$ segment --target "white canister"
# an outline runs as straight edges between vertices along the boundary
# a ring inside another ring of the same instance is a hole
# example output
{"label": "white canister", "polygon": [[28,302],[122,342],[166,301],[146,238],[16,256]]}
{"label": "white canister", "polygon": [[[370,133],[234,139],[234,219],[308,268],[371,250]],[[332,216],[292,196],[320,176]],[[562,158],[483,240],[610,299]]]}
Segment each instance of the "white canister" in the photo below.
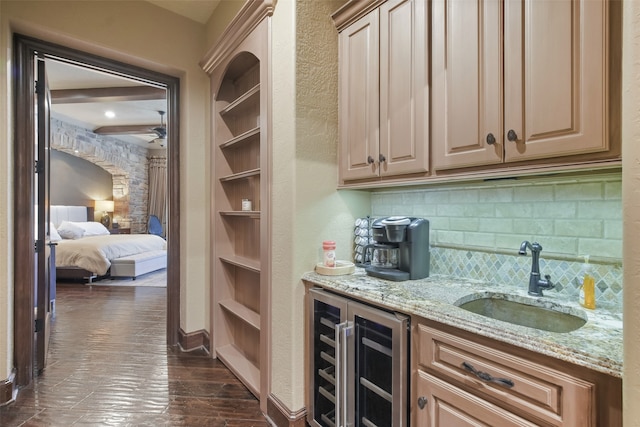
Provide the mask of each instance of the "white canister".
{"label": "white canister", "polygon": [[336,245],[335,241],[323,241],[322,248],[323,246],[323,263],[325,267],[336,267],[336,255],[335,253]]}
{"label": "white canister", "polygon": [[241,207],[242,211],[251,211],[252,209],[252,201],[249,199],[244,198],[246,199],[242,199]]}

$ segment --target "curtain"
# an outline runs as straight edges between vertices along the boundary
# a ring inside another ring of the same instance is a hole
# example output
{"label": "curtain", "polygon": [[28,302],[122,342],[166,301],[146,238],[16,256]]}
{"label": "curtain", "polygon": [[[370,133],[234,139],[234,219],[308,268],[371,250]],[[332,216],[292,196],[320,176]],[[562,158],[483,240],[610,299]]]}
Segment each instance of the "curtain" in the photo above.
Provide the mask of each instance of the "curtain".
{"label": "curtain", "polygon": [[148,215],[154,215],[158,217],[163,226],[163,230],[167,228],[165,226],[166,221],[167,189],[167,164],[166,157],[154,157],[149,157],[149,176]]}

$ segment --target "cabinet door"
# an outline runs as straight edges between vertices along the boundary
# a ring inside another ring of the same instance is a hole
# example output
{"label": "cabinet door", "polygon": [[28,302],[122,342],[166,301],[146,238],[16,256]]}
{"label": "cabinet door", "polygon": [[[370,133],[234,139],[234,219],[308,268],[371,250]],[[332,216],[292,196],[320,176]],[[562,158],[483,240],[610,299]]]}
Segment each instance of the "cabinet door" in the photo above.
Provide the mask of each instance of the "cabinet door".
{"label": "cabinet door", "polygon": [[339,36],[339,72],[340,80],[339,84],[340,144],[340,181],[378,177],[379,141],[378,136],[379,112],[379,12],[375,10],[360,19],[342,31]]}
{"label": "cabinet door", "polygon": [[432,20],[432,144],[434,148],[434,169],[442,169],[501,163],[503,158],[502,113],[502,2],[498,0],[434,0]]}
{"label": "cabinet door", "polygon": [[427,172],[429,163],[429,126],[427,48],[427,2],[420,0],[389,0],[380,7],[380,156],[380,175],[385,176]]}
{"label": "cabinet door", "polygon": [[504,127],[505,137],[512,129],[518,141],[505,141],[505,161],[514,161],[604,151],[609,149],[607,122],[607,89],[608,1],[578,0],[544,1],[505,1],[505,118]]}
{"label": "cabinet door", "polygon": [[[418,395],[419,403],[416,407],[415,425],[423,427],[478,427],[482,426],[503,427],[525,426],[532,427],[536,425],[510,412],[462,390],[422,371],[418,371],[416,388]],[[423,404],[423,408],[418,407]]]}

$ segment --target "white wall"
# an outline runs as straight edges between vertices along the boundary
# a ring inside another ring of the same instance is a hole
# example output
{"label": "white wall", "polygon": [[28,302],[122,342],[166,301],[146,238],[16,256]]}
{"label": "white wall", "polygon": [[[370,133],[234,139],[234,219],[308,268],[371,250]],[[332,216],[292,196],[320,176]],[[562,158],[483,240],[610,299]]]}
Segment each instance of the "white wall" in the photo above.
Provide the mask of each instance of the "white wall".
{"label": "white wall", "polygon": [[[0,55],[2,67],[0,82],[0,382],[10,377],[13,364],[12,354],[13,346],[13,244],[12,226],[13,222],[11,207],[13,203],[12,179],[13,175],[12,147],[10,143],[12,133],[11,126],[12,120],[11,111],[12,101],[10,95],[10,64],[7,60],[10,40],[4,26],[0,26]],[[0,21],[4,21],[2,4],[0,0]]]}
{"label": "white wall", "polygon": [[202,177],[208,176],[209,142],[209,79],[197,64],[206,51],[204,26],[143,1],[93,1],[89,2],[65,1],[15,1],[3,0],[0,4],[0,55],[4,71],[0,83],[0,240],[0,379],[8,378],[12,364],[13,331],[12,294],[13,273],[12,240],[12,160],[10,72],[12,49],[11,31],[17,32],[178,77],[181,81],[180,119],[181,123],[181,257],[181,328],[188,332],[205,329],[208,321],[207,291],[204,286],[208,283],[208,224],[209,188],[208,181]]}
{"label": "white wall", "polygon": [[624,295],[624,332],[623,407],[624,427],[640,426],[640,357],[640,327],[640,285],[640,244],[638,240],[640,233],[640,146],[640,1],[625,1],[623,5],[623,118],[622,122],[623,154],[623,233]]}

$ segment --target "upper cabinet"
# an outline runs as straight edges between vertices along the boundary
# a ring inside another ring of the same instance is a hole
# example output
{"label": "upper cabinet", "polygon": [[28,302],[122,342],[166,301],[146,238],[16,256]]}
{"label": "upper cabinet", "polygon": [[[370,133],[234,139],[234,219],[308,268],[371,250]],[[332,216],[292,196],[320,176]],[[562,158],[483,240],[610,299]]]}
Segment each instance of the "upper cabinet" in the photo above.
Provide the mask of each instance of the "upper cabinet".
{"label": "upper cabinet", "polygon": [[371,181],[398,176],[426,176],[429,166],[429,114],[427,2],[420,0],[390,0],[385,2],[349,2],[333,15],[339,34],[339,77],[340,144],[339,157],[340,183]]}
{"label": "upper cabinet", "polygon": [[431,124],[434,160],[433,165],[436,170],[518,162],[541,165],[536,159],[566,159],[568,155],[579,161],[616,157],[611,150],[610,125],[609,47],[610,1],[585,0],[539,1],[534,0],[502,1],[434,0],[432,4],[432,120]]}

